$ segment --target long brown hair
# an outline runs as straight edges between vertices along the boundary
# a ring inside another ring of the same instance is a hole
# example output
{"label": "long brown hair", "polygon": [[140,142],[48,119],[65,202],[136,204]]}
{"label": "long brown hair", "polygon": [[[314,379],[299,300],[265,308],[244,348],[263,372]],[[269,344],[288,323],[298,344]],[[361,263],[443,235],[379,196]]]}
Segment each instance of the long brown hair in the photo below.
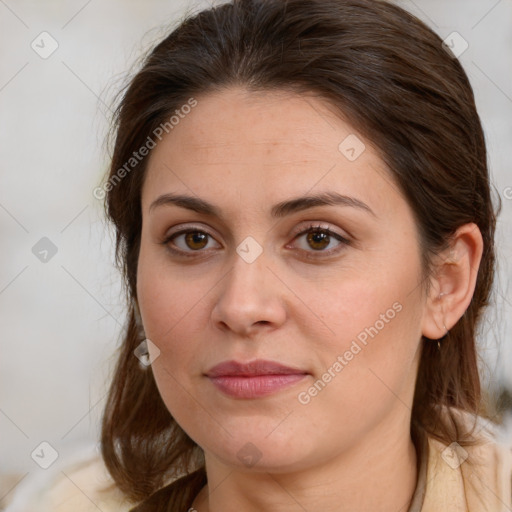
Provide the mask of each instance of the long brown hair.
{"label": "long brown hair", "polygon": [[[442,342],[440,352],[435,342],[424,339],[412,411],[411,434],[415,441],[422,431],[444,442],[470,443],[469,436],[453,414],[443,415],[444,405],[475,414],[485,414],[482,403],[474,334],[484,307],[488,305],[495,265],[494,237],[496,218],[491,196],[485,142],[470,83],[459,61],[442,44],[441,38],[409,12],[382,0],[233,0],[188,17],[150,52],[124,92],[114,117],[115,142],[108,180],[104,186],[106,212],[116,231],[116,260],[124,276],[128,301],[136,299],[136,279],[141,230],[141,189],[146,169],[147,157],[128,168],[126,163],[171,116],[192,98],[238,84],[250,90],[288,90],[299,94],[311,92],[328,101],[337,112],[375,145],[398,187],[412,209],[420,237],[424,282],[428,290],[429,277],[434,270],[433,257],[448,247],[451,235],[463,224],[474,222],[480,229],[485,246],[470,307]],[[164,485],[173,475],[190,474],[197,468],[204,470],[203,452],[177,424],[160,397],[151,369],[144,370],[132,352],[141,343],[132,305],[103,417],[101,439],[103,460],[117,485],[132,501],[144,500]],[[191,496],[204,481],[204,476],[184,482],[183,492]]]}

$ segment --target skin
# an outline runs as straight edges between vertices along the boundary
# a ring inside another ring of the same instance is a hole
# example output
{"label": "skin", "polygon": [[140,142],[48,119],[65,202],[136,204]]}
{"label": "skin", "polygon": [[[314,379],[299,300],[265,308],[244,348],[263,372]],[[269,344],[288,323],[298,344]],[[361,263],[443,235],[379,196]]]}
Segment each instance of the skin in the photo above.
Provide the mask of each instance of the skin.
{"label": "skin", "polygon": [[[459,320],[471,301],[482,251],[482,235],[473,223],[459,228],[451,251],[440,258],[438,272],[431,277],[432,289],[428,296],[422,283],[418,234],[411,210],[370,141],[356,131],[319,98],[276,91],[261,93],[232,88],[197,98],[198,104],[152,151],[142,192],[143,224],[138,269],[137,295],[146,335],[161,352],[152,365],[159,392],[171,414],[192,439],[204,450],[208,483],[192,504],[197,511],[406,511],[416,486],[416,454],[409,432],[414,386],[419,362],[421,335],[437,340]],[[261,357],[310,372],[301,382],[268,397],[248,400],[226,397],[204,375],[213,365],[226,360],[250,361]],[[402,308],[345,366],[308,404],[299,403],[298,394],[308,390],[350,347],[353,340],[398,302]],[[332,190],[364,201],[376,215],[355,207],[335,205],[319,206],[278,218],[270,217],[271,206],[294,197]],[[211,202],[221,210],[221,219],[169,204],[150,209],[151,202],[164,193],[187,194]],[[327,248],[306,238],[310,220],[350,240],[346,245],[331,236]],[[352,162],[337,147],[350,134],[356,134],[367,148]],[[236,247],[250,235],[261,245],[262,253],[250,264],[236,252]],[[162,241],[180,227],[211,234],[204,242],[188,241],[183,234],[166,244]],[[250,467],[237,456],[244,445],[257,462]],[[193,255],[189,258],[170,253],[169,246]]]}

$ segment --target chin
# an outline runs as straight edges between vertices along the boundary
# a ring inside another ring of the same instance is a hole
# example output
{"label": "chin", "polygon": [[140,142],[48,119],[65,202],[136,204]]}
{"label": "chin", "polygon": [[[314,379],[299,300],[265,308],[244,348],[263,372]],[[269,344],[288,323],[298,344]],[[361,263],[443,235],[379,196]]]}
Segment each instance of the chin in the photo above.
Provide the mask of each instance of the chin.
{"label": "chin", "polygon": [[210,453],[224,464],[240,471],[260,473],[285,473],[300,470],[314,463],[313,459],[316,455],[317,447],[305,444],[303,436],[298,436],[290,431],[284,432],[274,437],[275,431],[271,433],[280,420],[261,422],[259,426],[265,428],[239,429],[236,434],[231,437],[226,434],[221,438],[215,435],[215,440],[210,438],[204,443],[197,443],[205,448],[206,453]]}

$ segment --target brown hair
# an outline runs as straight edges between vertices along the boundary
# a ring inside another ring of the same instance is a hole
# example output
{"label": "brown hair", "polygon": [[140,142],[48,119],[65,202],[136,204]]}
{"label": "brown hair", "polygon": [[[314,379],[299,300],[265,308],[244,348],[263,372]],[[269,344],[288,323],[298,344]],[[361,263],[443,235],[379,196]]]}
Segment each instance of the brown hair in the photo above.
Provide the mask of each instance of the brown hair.
{"label": "brown hair", "polygon": [[[373,143],[390,170],[392,178],[411,206],[420,236],[423,265],[423,282],[428,290],[430,274],[435,271],[432,258],[448,247],[451,236],[462,224],[474,222],[482,233],[484,248],[473,298],[466,312],[446,336],[438,352],[437,344],[424,339],[412,411],[411,434],[416,444],[422,431],[444,442],[470,443],[469,433],[456,419],[455,413],[442,414],[446,406],[474,414],[483,413],[474,333],[484,307],[488,305],[495,265],[494,238],[496,218],[491,197],[484,137],[471,86],[459,61],[442,46],[442,41],[432,30],[405,10],[381,0],[235,0],[188,17],[151,51],[125,91],[116,112],[114,126],[116,135],[105,202],[106,212],[116,229],[116,260],[124,275],[128,300],[136,299],[136,279],[141,230],[141,192],[147,161],[147,157],[114,183],[113,178],[148,137],[189,99],[238,84],[250,90],[286,90],[297,93],[312,93],[326,100],[346,120]],[[133,500],[144,500],[161,487],[172,475],[189,474],[199,467],[199,477],[182,484],[190,497],[204,483],[203,452],[180,428],[163,403],[150,370],[143,370],[133,352],[141,341],[132,307],[104,412],[101,441],[104,461],[118,487]]]}

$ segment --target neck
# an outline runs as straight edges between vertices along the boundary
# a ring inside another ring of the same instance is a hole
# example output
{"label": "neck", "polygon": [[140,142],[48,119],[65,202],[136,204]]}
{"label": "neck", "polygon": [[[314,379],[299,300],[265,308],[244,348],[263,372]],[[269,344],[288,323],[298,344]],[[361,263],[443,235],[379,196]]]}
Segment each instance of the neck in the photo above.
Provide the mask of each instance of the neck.
{"label": "neck", "polygon": [[205,452],[205,464],[209,484],[203,488],[194,501],[193,508],[200,512],[217,512],[231,510],[247,512],[266,511],[270,512],[316,510],[324,512],[350,512],[369,510],[374,512],[394,510],[407,512],[417,483],[417,464],[416,451],[409,432],[409,425],[402,416],[399,423],[390,421],[386,427],[381,424],[368,433],[362,441],[345,452],[335,454],[319,467],[312,467],[291,473],[263,472],[245,472],[219,462],[217,458]]}

